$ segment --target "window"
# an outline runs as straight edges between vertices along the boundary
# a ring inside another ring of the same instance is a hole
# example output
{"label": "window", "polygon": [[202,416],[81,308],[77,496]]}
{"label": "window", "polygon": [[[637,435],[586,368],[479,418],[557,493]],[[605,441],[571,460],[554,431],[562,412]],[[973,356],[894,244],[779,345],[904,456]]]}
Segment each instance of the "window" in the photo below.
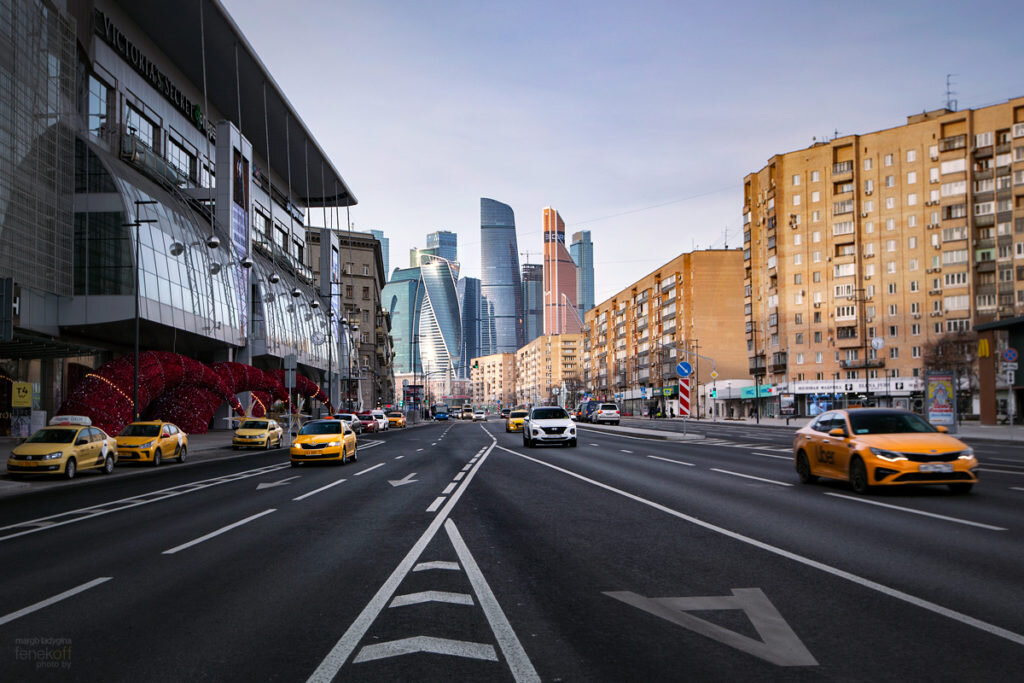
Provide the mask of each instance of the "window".
{"label": "window", "polygon": [[920,325],[915,323],[916,324],[912,324],[911,329],[911,334],[914,336],[919,336],[920,334]]}
{"label": "window", "polygon": [[898,304],[890,304],[888,308],[888,313],[890,317],[895,317],[898,313]]}
{"label": "window", "polygon": [[889,348],[889,359],[899,359],[899,348],[894,346]]}
{"label": "window", "polygon": [[888,294],[893,295],[897,293],[897,285],[895,282],[891,282],[889,283],[888,284]]}
{"label": "window", "polygon": [[944,298],[944,308],[948,311],[969,310],[970,306],[970,297],[967,295],[957,295],[955,296],[948,296]]}
{"label": "window", "polygon": [[872,159],[869,157],[864,159],[863,164],[863,169],[866,171],[870,171],[872,168]]}
{"label": "window", "polygon": [[962,158],[941,162],[941,172],[943,175],[957,172],[962,172],[966,170],[966,160]]}
{"label": "window", "polygon": [[897,242],[895,239],[891,239],[886,241],[886,252],[896,252],[896,247]]}
{"label": "window", "polygon": [[909,284],[909,288],[911,292],[918,292],[919,290],[919,281],[915,280],[911,280]]}
{"label": "window", "polygon": [[801,245],[802,241],[802,235],[798,233],[794,235],[793,240],[793,244],[798,246]]}
{"label": "window", "polygon": [[994,213],[994,202],[979,202],[974,205],[974,215],[977,216],[986,215]]}
{"label": "window", "polygon": [[[815,363],[820,364],[823,362],[823,353],[819,351],[815,353]],[[816,341],[820,342],[820,332],[815,334],[817,338]]]}
{"label": "window", "polygon": [[820,344],[822,341],[822,332],[820,331],[815,331],[814,334],[814,343],[816,343]]}
{"label": "window", "polygon": [[88,128],[91,133],[101,135],[109,128],[108,123],[110,115],[110,87],[94,75],[89,75],[88,109]]}
{"label": "window", "polygon": [[794,284],[798,285],[803,283],[802,282],[802,273],[798,273],[794,274]]}
{"label": "window", "polygon": [[812,281],[815,283],[820,283],[821,281],[821,271],[815,271],[812,275]]}
{"label": "window", "polygon": [[891,337],[897,337],[898,335],[898,326],[894,325],[888,327],[888,336]]}
{"label": "window", "polygon": [[907,173],[907,184],[917,184],[917,174],[914,170]]}
{"label": "window", "polygon": [[804,364],[804,353],[800,352],[802,353],[797,353],[796,358],[797,364],[800,365]]}
{"label": "window", "polygon": [[369,300],[370,298],[370,288],[367,286],[362,288],[362,299],[365,300]]}
{"label": "window", "polygon": [[[895,208],[895,197],[887,197],[885,200],[885,209],[891,210]],[[890,221],[893,219],[889,219]]]}
{"label": "window", "polygon": [[864,188],[866,193],[871,193],[874,189],[874,179],[867,179],[864,183]]}
{"label": "window", "polygon": [[811,217],[812,222],[819,222],[820,220],[820,211],[813,211],[812,214],[812,219]]}
{"label": "window", "polygon": [[993,143],[993,132],[986,132],[984,133],[980,133],[975,135],[975,146],[978,147],[991,146]]}
{"label": "window", "polygon": [[888,167],[892,166],[893,162],[893,155],[891,154],[886,154],[884,157],[884,167]]}
{"label": "window", "polygon": [[153,123],[142,114],[142,112],[130,104],[127,103],[125,113],[125,126],[127,130],[139,140],[151,149],[156,150],[156,138],[155,136],[156,128]]}
{"label": "window", "polygon": [[196,156],[189,151],[184,145],[174,138],[169,137],[167,148],[167,160],[181,175],[185,179],[194,179],[196,174]]}
{"label": "window", "polygon": [[801,195],[797,194],[796,193],[793,197],[792,202],[794,206],[797,206],[801,204]]}
{"label": "window", "polygon": [[794,174],[792,177],[792,185],[794,186],[798,186],[800,185],[801,177],[799,174]]}
{"label": "window", "polygon": [[906,151],[906,161],[911,163],[916,161],[916,150],[911,149]]}
{"label": "window", "polygon": [[884,185],[887,189],[895,186],[895,175],[886,175],[884,181]]}
{"label": "window", "polygon": [[908,248],[913,249],[917,248],[918,244],[917,236],[910,236],[908,239]]}
{"label": "window", "polygon": [[941,184],[941,196],[945,197],[958,195],[966,193],[966,180],[961,180]]}
{"label": "window", "polygon": [[812,203],[816,203],[820,201],[820,192],[816,191],[812,191],[811,194],[811,199]]}
{"label": "window", "polygon": [[907,206],[913,206],[917,205],[918,200],[917,199],[917,193],[909,193],[907,196]]}
{"label": "window", "polygon": [[801,265],[802,263],[802,254],[798,253],[793,255],[793,264],[796,265]]}
{"label": "window", "polygon": [[855,276],[855,264],[851,263],[849,264],[841,264],[834,266],[834,277],[838,277]]}
{"label": "window", "polygon": [[811,174],[811,182],[819,182],[820,178],[820,172],[818,171],[812,171]]}

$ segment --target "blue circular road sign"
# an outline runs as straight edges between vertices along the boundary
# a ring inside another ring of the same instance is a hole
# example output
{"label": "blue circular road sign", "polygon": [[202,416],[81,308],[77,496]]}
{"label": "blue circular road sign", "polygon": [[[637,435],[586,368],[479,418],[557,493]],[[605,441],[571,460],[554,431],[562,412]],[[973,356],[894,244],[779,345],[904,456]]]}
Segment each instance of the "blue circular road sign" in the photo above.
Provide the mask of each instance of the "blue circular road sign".
{"label": "blue circular road sign", "polygon": [[689,377],[692,373],[692,365],[684,360],[677,365],[676,370],[678,376],[682,378]]}
{"label": "blue circular road sign", "polygon": [[1013,347],[1008,347],[1003,351],[1002,358],[1003,362],[1016,362],[1018,359],[1018,352]]}

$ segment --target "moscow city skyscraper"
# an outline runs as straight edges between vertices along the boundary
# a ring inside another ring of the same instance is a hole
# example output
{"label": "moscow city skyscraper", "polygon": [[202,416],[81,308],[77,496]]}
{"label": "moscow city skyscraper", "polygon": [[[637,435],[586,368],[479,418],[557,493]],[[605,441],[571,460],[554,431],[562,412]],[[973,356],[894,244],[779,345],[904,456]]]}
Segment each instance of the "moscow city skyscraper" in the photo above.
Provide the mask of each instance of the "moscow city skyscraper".
{"label": "moscow city skyscraper", "polygon": [[523,344],[523,307],[518,248],[515,227],[514,213],[510,206],[489,198],[480,198],[481,230],[481,295],[484,302],[481,323],[481,356],[502,352],[515,353]]}
{"label": "moscow city skyscraper", "polygon": [[445,259],[452,262],[458,261],[457,254],[457,234],[453,232],[444,230],[426,234],[426,246],[428,250],[433,250],[432,253]]}
{"label": "moscow city skyscraper", "polygon": [[555,209],[548,207],[543,210],[543,229],[544,241],[543,252],[544,334],[553,335],[566,333],[573,334],[582,332],[582,320],[579,314],[577,298],[577,268],[565,244],[565,226],[563,220]]}
{"label": "moscow city skyscraper", "polygon": [[594,307],[595,303],[594,299],[595,295],[593,246],[590,230],[573,232],[570,254],[577,267],[577,301],[579,313],[582,320],[585,313]]}
{"label": "moscow city skyscraper", "polygon": [[522,267],[522,278],[524,317],[524,344],[528,344],[539,336],[544,334],[543,278],[543,266],[539,264],[524,263]]}

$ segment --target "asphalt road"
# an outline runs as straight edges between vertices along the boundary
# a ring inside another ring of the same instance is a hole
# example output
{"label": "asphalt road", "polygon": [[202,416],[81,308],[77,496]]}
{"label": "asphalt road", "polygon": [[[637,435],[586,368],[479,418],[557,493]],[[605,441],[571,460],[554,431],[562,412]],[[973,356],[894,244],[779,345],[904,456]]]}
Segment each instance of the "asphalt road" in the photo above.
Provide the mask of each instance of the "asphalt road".
{"label": "asphalt road", "polygon": [[523,448],[520,435],[503,434],[500,423],[447,422],[363,438],[358,461],[344,466],[289,468],[285,450],[156,470],[153,474],[57,487],[0,501],[0,680],[247,680],[465,681],[1018,680],[1024,660],[1024,519],[1024,453],[982,453],[983,480],[969,496],[956,496],[941,488],[899,489],[859,498],[840,482],[799,486],[789,457],[790,434],[744,428],[685,443],[632,438],[582,429],[579,448]]}

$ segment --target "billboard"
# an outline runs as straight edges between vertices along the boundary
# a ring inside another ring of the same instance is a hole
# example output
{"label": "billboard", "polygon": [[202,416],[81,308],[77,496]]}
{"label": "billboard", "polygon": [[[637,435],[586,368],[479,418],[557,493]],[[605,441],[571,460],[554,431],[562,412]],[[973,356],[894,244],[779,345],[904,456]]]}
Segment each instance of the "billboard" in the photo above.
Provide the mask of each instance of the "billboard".
{"label": "billboard", "polygon": [[925,415],[929,422],[936,426],[940,425],[948,427],[954,432],[956,425],[956,401],[955,378],[952,372],[931,372],[926,374],[925,381],[926,385],[925,398]]}

